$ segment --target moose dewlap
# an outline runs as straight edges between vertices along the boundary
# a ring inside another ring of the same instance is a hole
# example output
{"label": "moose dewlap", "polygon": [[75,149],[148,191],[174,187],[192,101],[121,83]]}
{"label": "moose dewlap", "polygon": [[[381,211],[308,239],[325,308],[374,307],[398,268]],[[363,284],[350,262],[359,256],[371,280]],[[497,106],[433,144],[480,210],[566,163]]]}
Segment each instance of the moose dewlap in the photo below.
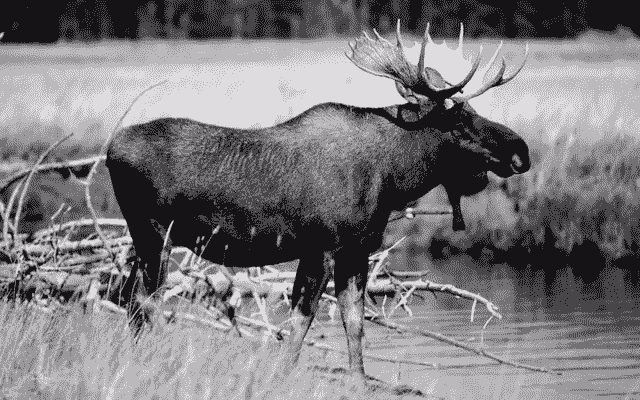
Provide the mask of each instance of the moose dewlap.
{"label": "moose dewlap", "polygon": [[[468,100],[513,79],[520,69],[506,79],[504,58],[498,73],[473,94],[459,95],[479,67],[479,55],[465,78],[459,84],[448,84],[437,70],[427,66],[434,44],[426,29],[417,66],[407,61],[398,24],[396,45],[377,35],[357,38],[347,57],[365,72],[394,80],[406,103],[380,108],[364,108],[334,103],[322,103],[279,125],[262,129],[232,129],[180,118],[164,118],[120,130],[109,145],[106,164],[110,173],[116,197],[129,227],[137,257],[120,300],[127,303],[135,333],[149,320],[150,309],[141,310],[140,299],[157,292],[164,282],[170,246],[199,247],[205,260],[233,267],[250,267],[300,259],[292,296],[292,327],[288,350],[292,366],[297,362],[305,335],[318,308],[318,302],[332,273],[347,339],[350,368],[359,376],[364,377],[362,353],[363,321],[363,300],[368,268],[368,255],[380,247],[389,215],[442,184],[445,188],[454,211],[453,229],[464,229],[459,196],[476,194],[486,188],[488,170],[504,178],[530,170],[529,150],[524,140],[509,128],[480,116],[468,105]],[[457,52],[462,62],[462,30]]]}

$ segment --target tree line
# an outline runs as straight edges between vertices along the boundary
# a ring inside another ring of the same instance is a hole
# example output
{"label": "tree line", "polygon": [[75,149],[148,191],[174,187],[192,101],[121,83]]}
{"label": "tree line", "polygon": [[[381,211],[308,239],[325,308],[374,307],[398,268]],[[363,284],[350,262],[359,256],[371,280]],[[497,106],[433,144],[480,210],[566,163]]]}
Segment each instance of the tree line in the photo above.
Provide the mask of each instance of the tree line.
{"label": "tree line", "polygon": [[401,19],[404,29],[420,34],[427,22],[431,23],[432,33],[437,36],[457,36],[460,21],[465,23],[465,34],[470,37],[540,38],[567,38],[574,37],[590,29],[613,31],[621,25],[639,33],[637,19],[629,4],[618,0],[599,2],[580,0],[546,2],[522,1],[505,2],[466,0],[393,0],[385,1],[363,0],[169,0],[132,0],[125,2],[108,2],[104,0],[84,0],[50,1],[22,0],[13,4],[11,13],[6,10],[0,16],[0,31],[6,32],[3,42],[26,43],[51,43],[61,41],[92,41],[106,39],[199,39],[222,38],[316,38],[358,34],[361,30],[375,28],[382,32],[393,29],[397,19]]}

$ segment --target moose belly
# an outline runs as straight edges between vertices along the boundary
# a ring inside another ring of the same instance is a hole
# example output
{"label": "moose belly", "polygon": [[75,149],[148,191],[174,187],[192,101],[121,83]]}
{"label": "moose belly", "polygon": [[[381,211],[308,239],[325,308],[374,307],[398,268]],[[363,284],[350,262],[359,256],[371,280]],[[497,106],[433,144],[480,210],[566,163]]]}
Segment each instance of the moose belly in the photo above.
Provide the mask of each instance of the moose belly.
{"label": "moose belly", "polygon": [[196,254],[209,261],[233,267],[248,267],[274,264],[298,259],[305,254],[330,249],[335,246],[333,238],[321,229],[307,229],[287,225],[281,219],[275,218],[252,224],[241,223],[236,219],[235,224],[228,218],[206,218],[201,217],[179,220],[175,221],[171,234],[171,238],[173,246],[180,246],[190,248]]}

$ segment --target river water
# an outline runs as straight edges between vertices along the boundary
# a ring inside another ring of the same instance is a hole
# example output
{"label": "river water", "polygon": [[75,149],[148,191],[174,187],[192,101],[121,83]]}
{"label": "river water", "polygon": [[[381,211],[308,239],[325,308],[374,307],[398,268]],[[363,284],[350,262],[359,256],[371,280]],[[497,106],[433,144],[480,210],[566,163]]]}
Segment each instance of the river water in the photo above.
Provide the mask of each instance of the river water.
{"label": "river water", "polygon": [[[365,359],[366,372],[389,383],[408,384],[436,397],[457,399],[640,399],[640,296],[637,282],[630,281],[628,272],[609,266],[598,266],[602,270],[596,278],[586,282],[579,273],[581,266],[554,268],[544,266],[519,268],[506,265],[479,265],[464,256],[427,266],[432,275],[427,278],[443,283],[449,283],[482,295],[498,304],[504,319],[491,321],[483,332],[482,327],[490,315],[484,308],[477,306],[474,322],[470,321],[471,302],[442,294],[435,296],[427,293],[424,299],[415,299],[411,302],[414,315],[410,317],[403,311],[397,311],[393,318],[396,322],[441,333],[493,353],[508,360],[553,369],[562,375],[533,372],[504,365],[441,342],[411,334],[399,334],[370,323],[365,324],[367,344],[365,353],[395,360],[416,360],[438,364],[437,368],[426,367]],[[341,324],[336,322],[328,341],[344,350],[346,345]],[[346,360],[343,355],[334,360],[345,367]]]}

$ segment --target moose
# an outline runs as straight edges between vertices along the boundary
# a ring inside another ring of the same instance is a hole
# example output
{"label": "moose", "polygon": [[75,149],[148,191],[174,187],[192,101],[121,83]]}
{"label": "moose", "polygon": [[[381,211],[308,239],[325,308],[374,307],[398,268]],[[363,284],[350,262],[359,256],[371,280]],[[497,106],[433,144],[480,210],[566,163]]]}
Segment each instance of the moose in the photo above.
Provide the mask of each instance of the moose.
{"label": "moose", "polygon": [[106,162],[120,209],[129,226],[136,257],[119,300],[126,303],[134,333],[150,323],[151,310],[144,310],[140,300],[161,290],[166,274],[166,261],[172,245],[193,248],[198,238],[205,237],[207,245],[201,252],[204,259],[234,268],[267,265],[300,259],[291,296],[291,332],[286,353],[289,366],[297,365],[303,341],[318,308],[319,301],[332,274],[348,346],[350,370],[357,377],[365,379],[362,352],[364,300],[369,254],[380,248],[390,213],[412,203],[439,185],[444,185],[454,210],[453,229],[464,229],[459,196],[477,194],[488,185],[487,171],[507,177],[530,170],[529,148],[523,139],[507,127],[478,115],[467,101],[511,80],[519,73],[527,58],[511,77],[506,78],[504,57],[499,72],[474,93],[462,96],[463,87],[471,80],[480,63],[479,54],[465,78],[459,84],[446,83],[439,72],[425,65],[429,46],[434,44],[426,27],[417,66],[407,60],[398,22],[395,45],[378,34],[373,39],[364,31],[346,55],[356,66],[371,74],[391,79],[407,103],[379,108],[366,108],[334,103],[319,104],[283,123],[262,129],[237,129],[210,125],[183,118],[163,118],[121,129],[108,146]]}

